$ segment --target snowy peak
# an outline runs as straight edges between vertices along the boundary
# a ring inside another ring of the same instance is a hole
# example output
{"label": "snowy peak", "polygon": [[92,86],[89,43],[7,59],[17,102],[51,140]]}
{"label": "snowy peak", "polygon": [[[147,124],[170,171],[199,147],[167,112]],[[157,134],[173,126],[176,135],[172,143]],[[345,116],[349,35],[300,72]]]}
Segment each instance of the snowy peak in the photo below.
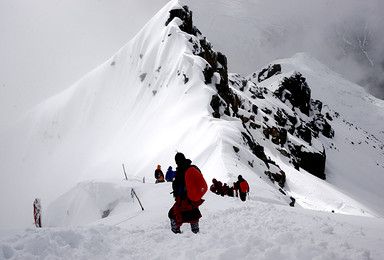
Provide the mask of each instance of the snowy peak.
{"label": "snowy peak", "polygon": [[[197,149],[189,144],[198,143],[212,135],[205,135],[205,129],[210,127],[209,118],[203,118],[209,114],[209,99],[211,90],[204,85],[202,72],[206,64],[202,59],[192,53],[190,39],[196,36],[188,35],[180,30],[179,25],[182,21],[177,18],[169,21],[169,11],[180,7],[177,1],[171,1],[125,46],[110,59],[65,91],[42,103],[1,137],[1,146],[9,151],[8,156],[0,158],[3,169],[0,182],[6,186],[0,191],[3,198],[12,193],[24,212],[16,217],[14,223],[27,220],[31,198],[40,197],[44,203],[49,203],[80,181],[95,178],[123,178],[121,164],[125,164],[131,177],[137,175],[151,179],[153,168],[160,162],[171,165],[176,150],[182,150],[195,157],[208,147],[212,146],[211,142],[203,142]],[[12,212],[13,203],[1,202],[8,212]],[[11,222],[8,215],[6,220],[1,223]]]}
{"label": "snowy peak", "polygon": [[[110,59],[65,91],[41,104],[0,138],[1,146],[9,151],[8,156],[0,158],[2,167],[0,197],[12,196],[16,201],[2,203],[1,207],[11,214],[3,216],[0,223],[13,223],[18,226],[28,226],[30,205],[35,197],[40,197],[43,204],[51,204],[51,209],[70,207],[82,211],[72,193],[83,194],[91,179],[124,179],[122,164],[126,166],[128,179],[153,181],[153,171],[159,163],[165,168],[174,165],[174,154],[180,150],[201,169],[208,183],[214,178],[231,185],[240,173],[252,186],[250,199],[276,204],[296,206],[325,211],[368,216],[384,214],[378,199],[383,196],[377,181],[372,183],[369,178],[379,179],[384,163],[380,137],[358,144],[367,151],[363,156],[357,151],[351,151],[351,140],[357,137],[362,140],[366,134],[377,130],[370,120],[382,118],[383,113],[374,113],[365,121],[357,121],[349,112],[345,93],[350,94],[352,101],[358,100],[360,109],[372,100],[357,87],[342,79],[305,54],[299,54],[291,59],[276,61],[248,77],[228,73],[226,56],[214,50],[211,44],[193,24],[191,10],[177,1],[171,1],[151,19],[133,39]],[[89,219],[94,221],[103,217],[102,212],[119,208],[115,201],[103,201],[101,206],[92,208],[93,215]],[[365,185],[356,188],[358,173],[369,168],[368,179],[358,182]],[[73,215],[51,225],[77,223]],[[345,159],[351,160],[350,167],[343,167],[339,162]],[[373,101],[370,106],[382,111],[381,103]],[[360,128],[352,128],[346,122],[357,122]],[[12,211],[15,202],[20,206],[20,212]],[[67,191],[71,191],[62,199],[55,199]],[[360,122],[372,123],[368,128]],[[364,165],[357,165],[357,161],[363,161]],[[357,201],[364,201],[366,207]],[[73,189],[79,182],[83,184]]]}

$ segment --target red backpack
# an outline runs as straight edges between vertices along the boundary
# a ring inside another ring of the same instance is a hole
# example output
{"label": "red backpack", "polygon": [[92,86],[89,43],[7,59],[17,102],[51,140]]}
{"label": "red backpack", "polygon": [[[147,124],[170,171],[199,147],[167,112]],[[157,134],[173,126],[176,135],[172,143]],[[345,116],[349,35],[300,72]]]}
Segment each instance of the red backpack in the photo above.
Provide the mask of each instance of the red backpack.
{"label": "red backpack", "polygon": [[208,187],[206,182],[202,174],[198,168],[194,166],[190,166],[185,173],[185,184],[187,192],[187,197],[192,201],[199,201],[203,196],[206,192]]}
{"label": "red backpack", "polygon": [[244,193],[246,193],[248,191],[249,187],[247,181],[244,180],[244,181],[240,183],[240,191]]}

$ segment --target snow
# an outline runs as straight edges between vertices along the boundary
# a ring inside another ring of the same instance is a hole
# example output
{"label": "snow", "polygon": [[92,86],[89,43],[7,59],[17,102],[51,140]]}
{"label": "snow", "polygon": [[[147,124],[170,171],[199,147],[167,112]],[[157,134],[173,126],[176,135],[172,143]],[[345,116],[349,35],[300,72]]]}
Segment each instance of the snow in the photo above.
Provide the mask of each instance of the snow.
{"label": "snow", "polygon": [[[66,90],[40,104],[0,135],[0,144],[6,155],[0,157],[0,207],[4,213],[0,215],[0,259],[220,259],[383,259],[384,206],[382,200],[383,192],[381,188],[384,163],[382,123],[384,103],[372,97],[361,88],[341,78],[307,54],[299,53],[288,59],[275,61],[282,65],[283,73],[260,83],[260,86],[277,86],[282,77],[297,71],[303,74],[312,90],[312,98],[324,101],[324,109],[334,116],[331,123],[336,133],[334,140],[319,136],[311,149],[321,149],[323,145],[327,152],[326,181],[318,179],[302,169],[298,171],[258,132],[254,136],[265,148],[266,155],[277,163],[287,175],[286,196],[264,173],[265,165],[247,149],[241,135],[242,120],[226,116],[219,119],[212,117],[211,98],[216,92],[213,85],[205,85],[202,71],[206,64],[202,58],[192,55],[190,37],[179,29],[180,19],[175,19],[165,28],[169,10],[181,5],[175,0],[170,2],[153,17],[134,38],[109,59]],[[208,192],[201,208],[200,234],[194,235],[187,224],[183,224],[181,236],[171,233],[167,213],[173,202],[171,183],[154,184],[153,172],[159,163],[164,171],[169,165],[175,168],[174,157],[177,151],[182,152],[201,169],[208,184],[215,178],[230,185],[241,175],[249,182],[251,193],[245,204],[237,198],[223,197]],[[43,229],[33,228],[32,203],[36,197],[41,198]],[[259,101],[258,107],[281,106],[276,99],[270,97]],[[133,187],[145,210],[139,206],[137,199],[131,196]],[[296,200],[295,207],[289,207],[292,195]],[[123,163],[129,180],[124,180]],[[298,144],[305,141],[291,136]],[[241,148],[238,153],[234,152],[234,146]]]}
{"label": "snow", "polygon": [[[384,101],[371,96],[361,87],[340,77],[337,73],[333,72],[306,53],[299,53],[290,58],[271,62],[271,64],[281,64],[283,73],[261,83],[260,86],[269,85],[272,80],[278,81],[293,71],[300,71],[306,79],[311,89],[312,98],[323,102],[323,109],[331,114],[337,113],[341,115],[330,122],[336,133],[334,138],[330,139],[322,137],[320,141],[325,147],[327,158],[326,170],[327,174],[327,185],[331,184],[344,193],[370,207],[379,211],[373,214],[383,215],[383,204],[381,199],[384,195],[381,185],[382,181],[381,176],[384,169],[383,161],[384,125]],[[322,197],[323,190],[317,194]],[[296,179],[292,182],[302,182]],[[311,205],[320,204],[316,202]]]}
{"label": "snow", "polygon": [[[258,190],[254,190],[246,202],[241,202],[239,198],[223,197],[210,192],[205,195],[206,200],[200,208],[203,215],[200,221],[200,234],[191,233],[189,224],[182,225],[182,235],[176,235],[171,232],[167,213],[173,203],[171,183],[154,184],[131,180],[105,180],[82,183],[66,193],[54,203],[52,207],[70,205],[68,214],[63,214],[58,210],[59,216],[48,215],[49,207],[43,217],[43,222],[46,227],[41,229],[29,228],[12,235],[2,236],[0,255],[1,259],[119,259],[168,259],[176,257],[180,259],[231,259],[235,258],[248,259],[380,259],[384,258],[382,233],[384,229],[384,220],[380,219],[343,215],[327,212],[323,213],[262,202],[257,199]],[[101,212],[109,205],[114,204],[114,208],[108,217],[101,219]],[[144,208],[143,212],[136,198],[131,197],[130,188],[134,188]],[[74,221],[70,224],[61,222],[59,215]],[[53,219],[61,227],[48,227]],[[90,221],[90,215],[99,220]],[[79,196],[86,191],[87,196]]]}

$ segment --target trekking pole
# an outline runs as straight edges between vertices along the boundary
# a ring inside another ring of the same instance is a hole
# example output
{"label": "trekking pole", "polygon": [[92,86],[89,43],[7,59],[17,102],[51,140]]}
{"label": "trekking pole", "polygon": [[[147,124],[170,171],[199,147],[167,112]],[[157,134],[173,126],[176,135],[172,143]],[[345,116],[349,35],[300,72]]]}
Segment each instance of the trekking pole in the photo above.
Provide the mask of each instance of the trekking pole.
{"label": "trekking pole", "polygon": [[136,197],[143,211],[144,211],[144,209],[136,193],[132,187],[131,192],[132,193],[136,196]]}
{"label": "trekking pole", "polygon": [[125,179],[128,180],[126,173],[124,164],[122,164],[123,168],[124,176],[125,174]]}

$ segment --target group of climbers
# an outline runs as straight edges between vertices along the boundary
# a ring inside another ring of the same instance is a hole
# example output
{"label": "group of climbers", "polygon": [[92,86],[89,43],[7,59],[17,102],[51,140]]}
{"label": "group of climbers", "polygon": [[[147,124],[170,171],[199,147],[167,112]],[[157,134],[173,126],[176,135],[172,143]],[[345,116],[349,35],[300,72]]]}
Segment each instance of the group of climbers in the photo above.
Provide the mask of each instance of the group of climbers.
{"label": "group of climbers", "polygon": [[[167,214],[170,219],[172,233],[181,233],[180,227],[184,223],[190,223],[192,233],[199,233],[199,220],[202,216],[199,207],[204,201],[202,198],[208,188],[200,169],[195,165],[193,165],[191,160],[186,158],[183,153],[177,153],[175,156],[175,162],[177,166],[176,171],[173,171],[172,166],[169,165],[165,178],[160,165],[158,165],[155,174],[156,183],[168,182],[172,182],[172,192],[175,202]],[[220,181],[213,179],[213,183],[210,188],[211,191],[219,195],[225,196],[224,195],[240,197],[242,201],[246,201],[246,196],[249,191],[249,186],[246,180],[243,179],[239,174],[237,182],[234,182],[232,187],[229,187],[225,182],[224,186]]]}
{"label": "group of climbers", "polygon": [[222,182],[218,181],[214,178],[213,177],[212,184],[209,189],[214,193],[218,195],[224,196],[226,195],[232,197],[236,196],[237,198],[240,194],[240,198],[242,201],[246,201],[246,196],[249,192],[249,186],[247,181],[240,175],[238,177],[238,181],[233,183],[233,186],[228,186],[228,184],[226,183],[222,184]]}
{"label": "group of climbers", "polygon": [[161,165],[158,165],[154,175],[155,175],[155,179],[156,179],[155,183],[159,183],[167,181],[168,182],[172,182],[176,174],[176,171],[173,171],[172,166],[169,166],[167,171],[166,174],[165,178],[164,180],[164,175],[161,169]]}

